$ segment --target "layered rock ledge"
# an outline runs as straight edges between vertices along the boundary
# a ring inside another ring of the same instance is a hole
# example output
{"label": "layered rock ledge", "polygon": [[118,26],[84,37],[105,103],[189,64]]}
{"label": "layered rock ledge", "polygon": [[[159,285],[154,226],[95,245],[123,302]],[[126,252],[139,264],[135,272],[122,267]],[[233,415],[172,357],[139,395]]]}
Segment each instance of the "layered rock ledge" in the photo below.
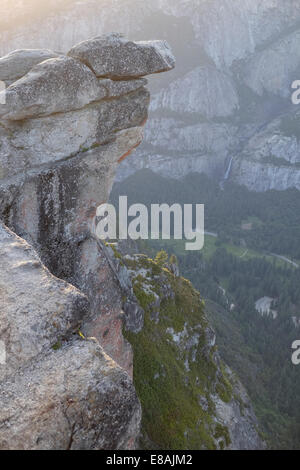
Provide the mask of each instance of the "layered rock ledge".
{"label": "layered rock ledge", "polygon": [[126,317],[122,310],[122,294],[108,261],[91,233],[96,207],[107,200],[118,163],[140,144],[148,114],[149,96],[144,75],[170,70],[175,66],[175,60],[165,41],[129,42],[119,35],[114,34],[90,40],[76,46],[66,56],[45,50],[20,50],[0,59],[0,80],[5,81],[8,87],[0,96],[0,147],[0,297],[0,449],[130,449],[135,447],[141,421],[141,408],[132,381],[132,350],[121,331]]}

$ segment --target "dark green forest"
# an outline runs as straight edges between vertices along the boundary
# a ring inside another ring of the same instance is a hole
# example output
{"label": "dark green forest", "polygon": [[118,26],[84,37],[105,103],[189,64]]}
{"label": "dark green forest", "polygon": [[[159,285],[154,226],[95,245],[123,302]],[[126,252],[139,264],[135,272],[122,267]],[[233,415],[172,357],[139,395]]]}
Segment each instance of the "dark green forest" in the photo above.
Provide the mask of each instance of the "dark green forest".
{"label": "dark green forest", "polygon": [[[300,270],[289,267],[284,268],[275,266],[261,258],[254,258],[248,261],[240,260],[220,247],[209,260],[205,260],[201,253],[182,255],[177,256],[182,275],[191,280],[195,287],[200,291],[206,302],[206,310],[217,333],[217,342],[224,360],[236,371],[249,392],[269,441],[270,446],[276,448],[299,448],[300,438],[300,370],[291,363],[291,345],[298,334],[290,318],[300,311]],[[277,319],[259,314],[255,308],[255,301],[265,295],[275,299],[273,307],[278,313]],[[224,286],[223,292],[219,286]]]}
{"label": "dark green forest", "polygon": [[[279,192],[274,190],[263,193],[251,192],[244,187],[231,183],[226,185],[223,191],[217,182],[202,174],[193,173],[180,180],[168,179],[155,174],[149,170],[141,170],[125,181],[114,186],[111,196],[111,201],[117,205],[119,195],[127,195],[129,205],[139,202],[147,205],[154,203],[204,204],[206,209],[205,218],[205,230],[217,233],[222,241],[238,244],[242,241],[247,247],[262,251],[271,252],[286,256],[300,261],[300,192],[295,189]],[[251,230],[244,230],[243,225],[251,224]]]}
{"label": "dark green forest", "polygon": [[[222,190],[217,182],[199,174],[192,174],[178,181],[160,177],[148,170],[144,170],[114,187],[111,198],[112,202],[117,205],[119,195],[128,195],[128,205],[138,202],[148,206],[152,203],[193,203],[205,204],[205,230],[216,233],[218,237],[213,239],[206,237],[206,243],[203,251],[197,252],[184,251],[182,243],[172,241],[140,241],[139,250],[153,256],[162,248],[170,255],[176,254],[181,274],[189,279],[200,292],[206,303],[206,311],[217,333],[217,342],[222,357],[239,376],[250,396],[270,448],[285,449],[300,449],[300,369],[291,363],[291,343],[300,336],[300,329],[296,328],[292,321],[293,316],[300,318],[300,270],[290,264],[269,255],[274,253],[285,256],[297,263],[300,258],[300,193],[294,189],[283,192],[252,193],[243,187],[229,184]],[[262,297],[273,298],[272,308],[277,314],[277,318],[259,313],[255,307],[255,302]]]}

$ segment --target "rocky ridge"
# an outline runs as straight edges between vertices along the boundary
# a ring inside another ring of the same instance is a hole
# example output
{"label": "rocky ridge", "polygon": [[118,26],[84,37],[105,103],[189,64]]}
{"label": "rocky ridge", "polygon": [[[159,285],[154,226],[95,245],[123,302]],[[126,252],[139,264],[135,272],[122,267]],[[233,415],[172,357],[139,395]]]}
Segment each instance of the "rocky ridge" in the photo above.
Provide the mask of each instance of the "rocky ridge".
{"label": "rocky ridge", "polygon": [[127,297],[129,285],[132,291],[131,298],[136,305],[136,311],[142,310],[143,314],[134,325],[126,323],[124,334],[133,346],[134,354],[134,383],[142,405],[142,430],[140,443],[142,448],[157,449],[264,449],[264,443],[258,432],[258,424],[247,393],[231,370],[221,361],[216,345],[216,335],[210,326],[205,313],[205,305],[199,294],[187,280],[180,277],[178,266],[168,262],[162,265],[157,261],[140,254],[121,255],[125,248],[121,245],[107,247],[108,255],[115,266],[117,276]]}

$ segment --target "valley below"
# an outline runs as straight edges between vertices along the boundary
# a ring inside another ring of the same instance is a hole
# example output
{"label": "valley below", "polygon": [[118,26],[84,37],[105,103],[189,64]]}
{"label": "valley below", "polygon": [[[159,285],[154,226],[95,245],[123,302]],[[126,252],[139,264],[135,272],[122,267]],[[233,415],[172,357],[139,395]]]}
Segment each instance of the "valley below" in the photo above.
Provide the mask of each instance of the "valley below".
{"label": "valley below", "polygon": [[[165,250],[169,256],[176,255],[181,275],[192,282],[205,302],[205,310],[216,332],[216,341],[222,358],[237,373],[250,396],[269,448],[279,449],[299,449],[299,407],[297,395],[300,386],[298,369],[291,362],[291,345],[299,335],[298,321],[300,309],[299,284],[300,280],[299,257],[300,222],[299,218],[300,194],[296,189],[283,192],[271,191],[264,193],[251,192],[244,187],[227,183],[222,190],[219,183],[204,175],[192,173],[184,178],[176,180],[159,176],[149,170],[142,170],[120,183],[115,183],[110,200],[117,205],[118,194],[127,194],[129,204],[137,200],[149,207],[162,201],[169,204],[197,202],[205,205],[205,242],[203,250],[196,252],[185,251],[185,240],[152,240],[139,242],[139,251],[154,257],[159,250]],[[280,254],[274,255],[275,249]]]}

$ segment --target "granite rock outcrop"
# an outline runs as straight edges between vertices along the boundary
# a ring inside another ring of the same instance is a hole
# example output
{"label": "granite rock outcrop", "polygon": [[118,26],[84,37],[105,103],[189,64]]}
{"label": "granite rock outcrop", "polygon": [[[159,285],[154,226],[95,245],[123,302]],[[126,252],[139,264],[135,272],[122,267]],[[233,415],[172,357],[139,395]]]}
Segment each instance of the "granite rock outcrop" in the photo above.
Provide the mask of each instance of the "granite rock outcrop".
{"label": "granite rock outcrop", "polygon": [[[132,380],[132,349],[122,332],[125,321],[121,291],[108,262],[93,235],[92,230],[97,207],[108,199],[118,163],[142,142],[143,128],[148,116],[149,92],[145,87],[147,80],[139,76],[173,69],[175,61],[167,44],[155,40],[127,49],[127,63],[131,61],[130,54],[141,51],[142,69],[125,76],[115,50],[116,34],[101,38],[85,42],[85,54],[90,48],[95,58],[94,43],[98,44],[97,53],[101,57],[101,40],[111,52],[105,66],[110,78],[99,78],[77,53],[75,57],[43,51],[17,51],[0,60],[0,75],[10,84],[2,93],[0,109],[0,318],[1,363],[0,368],[0,404],[1,414],[0,449],[131,449],[136,447],[140,428],[141,408]],[[115,77],[123,74],[122,80],[114,81]]]}

